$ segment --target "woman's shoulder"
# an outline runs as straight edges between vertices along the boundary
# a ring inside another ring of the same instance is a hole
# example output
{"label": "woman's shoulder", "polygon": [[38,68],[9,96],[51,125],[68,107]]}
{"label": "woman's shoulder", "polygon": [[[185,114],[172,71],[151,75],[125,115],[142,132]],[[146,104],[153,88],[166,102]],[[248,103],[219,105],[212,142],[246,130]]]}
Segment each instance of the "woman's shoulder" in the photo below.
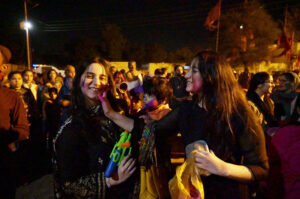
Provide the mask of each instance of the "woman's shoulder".
{"label": "woman's shoulder", "polygon": [[187,110],[192,109],[196,102],[194,101],[196,100],[184,100],[180,106],[180,108],[179,106],[180,110],[185,112]]}
{"label": "woman's shoulder", "polygon": [[73,142],[79,139],[78,138],[79,133],[75,133],[81,130],[80,129],[74,122],[73,123],[72,117],[69,117],[60,127],[56,136],[55,141],[56,144],[60,143],[69,142]]}

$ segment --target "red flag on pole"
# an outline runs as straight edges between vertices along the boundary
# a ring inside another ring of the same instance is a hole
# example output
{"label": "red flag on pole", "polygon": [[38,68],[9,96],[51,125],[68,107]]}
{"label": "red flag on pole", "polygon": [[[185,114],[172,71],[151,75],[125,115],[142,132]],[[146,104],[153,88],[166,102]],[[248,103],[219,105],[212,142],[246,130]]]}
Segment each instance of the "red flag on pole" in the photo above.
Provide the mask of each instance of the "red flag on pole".
{"label": "red flag on pole", "polygon": [[213,24],[218,20],[219,20],[221,7],[221,0],[219,0],[217,4],[212,8],[208,14],[208,15],[204,24],[204,25],[208,30],[212,31],[216,29],[217,27],[217,26]]}
{"label": "red flag on pole", "polygon": [[294,37],[294,33],[295,32],[291,33],[291,35],[289,39],[284,30],[282,34],[278,39],[277,42],[277,49],[282,48],[284,49],[283,52],[276,56],[274,57],[279,57],[284,55],[288,55],[286,56],[290,57],[292,53],[292,48]]}

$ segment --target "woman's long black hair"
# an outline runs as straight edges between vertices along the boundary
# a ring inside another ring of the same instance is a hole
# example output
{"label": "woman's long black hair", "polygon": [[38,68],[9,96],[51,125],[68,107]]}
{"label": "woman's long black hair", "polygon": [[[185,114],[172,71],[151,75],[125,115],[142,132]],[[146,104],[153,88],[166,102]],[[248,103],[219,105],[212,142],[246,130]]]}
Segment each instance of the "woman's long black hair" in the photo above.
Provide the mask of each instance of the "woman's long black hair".
{"label": "woman's long black hair", "polygon": [[247,98],[254,103],[259,110],[263,115],[268,124],[267,125],[271,127],[272,126],[276,125],[275,119],[274,116],[274,106],[269,96],[265,96],[263,101],[260,98],[255,91],[258,87],[260,84],[264,84],[268,79],[269,81],[270,75],[266,72],[260,72],[253,75],[250,81],[250,85],[247,94]]}
{"label": "woman's long black hair", "polygon": [[[110,99],[114,98],[115,91],[115,87],[114,82],[110,73],[109,72],[108,67],[109,69],[109,64],[106,60],[99,57],[94,57],[96,58],[91,58],[84,61],[79,64],[77,69],[76,71],[76,75],[73,82],[72,96],[71,101],[72,118],[77,122],[81,123],[81,126],[85,126],[87,125],[85,123],[89,120],[90,116],[90,112],[89,107],[87,107],[85,103],[85,99],[81,90],[81,86],[80,85],[82,76],[88,68],[92,63],[98,63],[102,65],[105,69],[106,72],[108,76],[108,82],[109,86],[108,97]],[[99,103],[100,105],[100,100]]]}
{"label": "woman's long black hair", "polygon": [[196,55],[193,60],[201,75],[203,82],[202,88],[196,97],[198,98],[198,102],[202,101],[207,113],[207,120],[205,121],[207,128],[207,138],[211,146],[218,156],[225,158],[230,156],[230,152],[235,143],[236,133],[232,128],[232,119],[244,125],[244,129],[254,133],[257,131],[263,131],[254,112],[251,110],[244,93],[239,86],[237,81],[230,66],[223,57],[212,51],[203,51]]}

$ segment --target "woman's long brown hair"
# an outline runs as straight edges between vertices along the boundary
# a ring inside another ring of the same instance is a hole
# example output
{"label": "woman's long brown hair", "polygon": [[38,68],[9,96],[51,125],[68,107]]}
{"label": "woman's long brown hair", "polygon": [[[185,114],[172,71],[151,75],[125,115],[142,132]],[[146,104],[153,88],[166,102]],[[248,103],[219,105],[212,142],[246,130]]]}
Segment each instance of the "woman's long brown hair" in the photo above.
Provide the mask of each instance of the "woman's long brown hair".
{"label": "woman's long brown hair", "polygon": [[[208,128],[208,139],[217,154],[225,154],[230,151],[229,148],[235,145],[235,133],[232,128],[231,121],[234,118],[244,124],[245,130],[249,130],[254,133],[262,130],[257,117],[251,109],[247,101],[244,93],[239,86],[237,81],[230,66],[223,57],[212,51],[203,51],[196,55],[193,61],[199,70],[203,80],[203,85],[198,95],[198,100],[203,103],[208,115],[208,120],[204,122],[206,123]],[[228,146],[229,143],[232,146]],[[228,154],[224,156],[230,155]]]}

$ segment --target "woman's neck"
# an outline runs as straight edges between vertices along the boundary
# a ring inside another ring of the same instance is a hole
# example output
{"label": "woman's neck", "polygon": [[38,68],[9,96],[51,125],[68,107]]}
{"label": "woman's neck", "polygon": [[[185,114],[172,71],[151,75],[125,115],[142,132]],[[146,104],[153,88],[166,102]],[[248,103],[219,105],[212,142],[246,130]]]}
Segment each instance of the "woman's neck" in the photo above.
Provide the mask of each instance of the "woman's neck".
{"label": "woman's neck", "polygon": [[85,98],[85,103],[87,108],[89,109],[94,106],[98,105],[100,103],[97,103],[97,102],[86,97]]}

